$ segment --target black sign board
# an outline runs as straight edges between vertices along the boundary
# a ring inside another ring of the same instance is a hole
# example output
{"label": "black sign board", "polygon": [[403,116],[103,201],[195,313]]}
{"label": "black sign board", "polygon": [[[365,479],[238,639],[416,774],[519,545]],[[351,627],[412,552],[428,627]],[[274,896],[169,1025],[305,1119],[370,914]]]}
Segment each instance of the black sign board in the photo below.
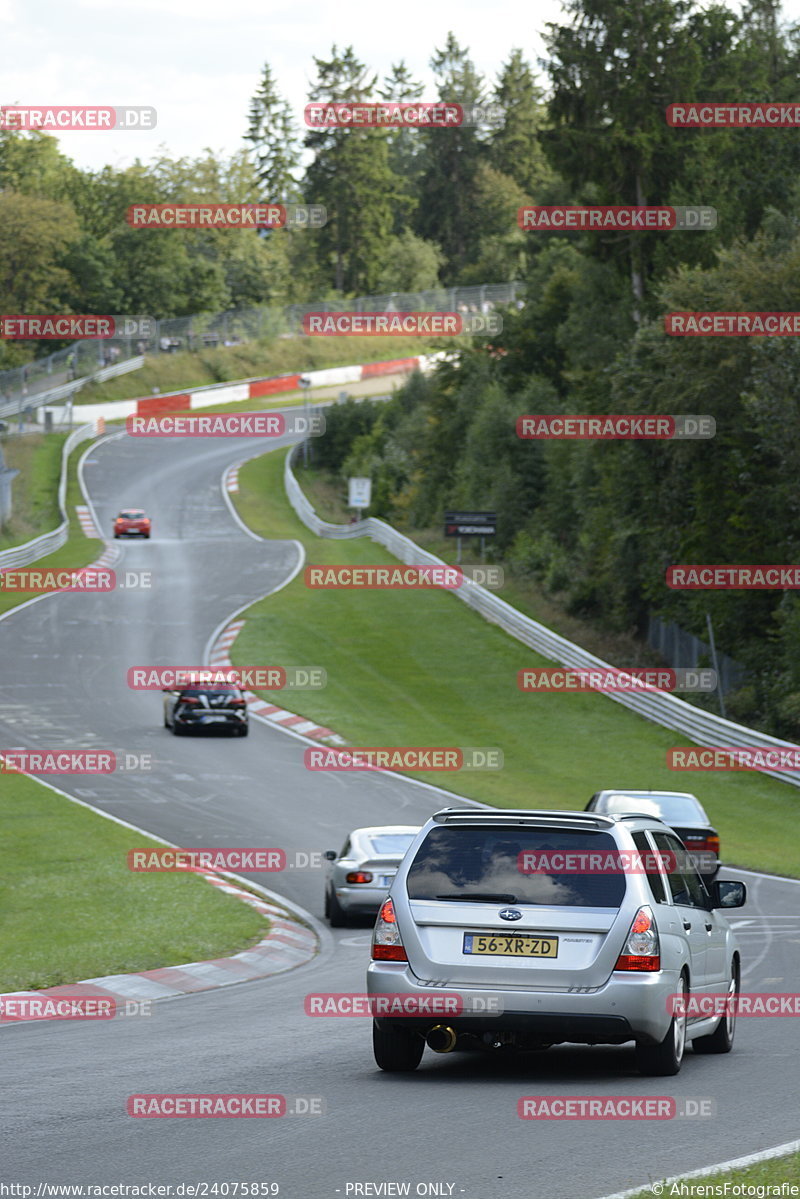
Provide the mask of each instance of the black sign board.
{"label": "black sign board", "polygon": [[476,536],[490,536],[496,534],[496,512],[480,512],[459,511],[455,512],[445,512],[445,537]]}

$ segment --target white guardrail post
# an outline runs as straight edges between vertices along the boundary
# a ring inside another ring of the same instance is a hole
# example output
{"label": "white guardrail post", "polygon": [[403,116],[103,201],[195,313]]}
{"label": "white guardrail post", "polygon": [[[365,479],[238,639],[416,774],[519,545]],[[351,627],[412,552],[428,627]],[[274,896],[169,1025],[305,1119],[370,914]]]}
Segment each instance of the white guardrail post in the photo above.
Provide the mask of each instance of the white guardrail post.
{"label": "white guardrail post", "polygon": [[62,448],[61,471],[58,493],[59,509],[63,518],[61,523],[57,528],[26,543],[0,552],[0,570],[15,569],[26,566],[59,549],[67,540],[69,532],[69,522],[66,509],[66,495],[68,476],[68,461],[72,450],[85,441],[97,435],[97,423],[93,422],[75,429],[67,438]]}
{"label": "white guardrail post", "polygon": [[[791,744],[706,712],[669,693],[655,692],[602,692],[606,697],[627,707],[648,720],[683,734],[691,741],[706,746],[757,746],[765,748],[788,748]],[[460,587],[451,593],[514,638],[549,660],[573,669],[610,668],[608,664],[528,617],[480,585],[465,578]],[[365,536],[380,544],[406,564],[446,565],[441,559],[424,550],[384,521],[372,517],[347,526],[328,523],[320,519],[294,476],[291,463],[299,447],[293,446],[285,459],[284,482],[287,496],[296,514],[306,527],[318,536],[336,539],[347,539]],[[800,777],[790,772],[766,771],[759,772],[800,787]]]}

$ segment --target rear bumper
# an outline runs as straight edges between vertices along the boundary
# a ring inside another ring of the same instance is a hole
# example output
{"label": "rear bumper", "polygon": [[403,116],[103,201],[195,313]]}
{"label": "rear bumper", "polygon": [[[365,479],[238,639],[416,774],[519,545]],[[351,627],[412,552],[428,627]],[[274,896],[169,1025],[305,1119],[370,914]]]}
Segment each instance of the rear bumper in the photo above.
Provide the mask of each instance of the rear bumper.
{"label": "rear bumper", "polygon": [[348,912],[368,914],[377,914],[383,902],[387,898],[389,887],[378,888],[367,885],[352,885],[350,886],[335,886],[334,890],[341,907]]}
{"label": "rear bumper", "polygon": [[526,1012],[507,1011],[501,1016],[439,1016],[434,1019],[407,1017],[375,1017],[378,1027],[402,1025],[408,1028],[416,1028],[422,1035],[434,1025],[447,1025],[460,1035],[470,1034],[480,1039],[486,1032],[512,1032],[533,1043],[552,1044],[563,1043],[602,1044],[623,1044],[638,1036],[624,1017],[596,1015],[586,1016],[567,1015],[557,1012],[544,1012],[533,1015]]}
{"label": "rear bumper", "polygon": [[[176,725],[185,728],[237,728],[247,724],[248,720],[246,709],[241,715],[235,712],[199,713],[190,713],[177,715],[173,718]],[[212,719],[224,715],[224,720]]]}
{"label": "rear bumper", "polygon": [[367,971],[367,993],[372,994],[400,995],[430,1001],[437,996],[459,996],[452,1015],[390,1016],[380,1018],[385,1023],[413,1028],[422,1033],[436,1024],[447,1024],[459,1031],[477,1033],[506,1031],[549,1043],[569,1042],[619,1044],[632,1039],[652,1044],[663,1040],[670,1026],[668,997],[676,992],[679,972],[666,970],[644,974],[614,972],[602,987],[587,993],[574,993],[539,990],[472,988],[441,983],[436,986],[424,986],[406,963],[371,962]]}

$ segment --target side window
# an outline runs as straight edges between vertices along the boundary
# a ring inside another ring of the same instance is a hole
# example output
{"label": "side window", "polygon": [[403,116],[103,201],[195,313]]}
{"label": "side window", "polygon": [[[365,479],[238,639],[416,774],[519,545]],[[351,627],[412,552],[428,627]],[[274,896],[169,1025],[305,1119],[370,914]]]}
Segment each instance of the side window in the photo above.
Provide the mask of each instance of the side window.
{"label": "side window", "polygon": [[652,834],[658,850],[669,855],[671,868],[667,872],[669,885],[674,903],[684,906],[707,908],[707,894],[696,871],[687,858],[686,852],[680,843],[674,836],[658,832]]}
{"label": "side window", "polygon": [[349,855],[350,851],[351,845],[350,837],[348,837],[345,842],[343,847],[340,853],[340,858],[345,858]]}
{"label": "side window", "polygon": [[644,831],[639,831],[632,834],[637,850],[641,853],[646,865],[652,864],[653,869],[647,869],[647,877],[652,895],[655,901],[662,904],[667,902],[667,898],[662,877],[654,863],[655,853]]}
{"label": "side window", "polygon": [[702,908],[707,908],[709,903],[709,893],[689,853],[673,836],[668,839],[672,842],[690,897],[692,905]]}

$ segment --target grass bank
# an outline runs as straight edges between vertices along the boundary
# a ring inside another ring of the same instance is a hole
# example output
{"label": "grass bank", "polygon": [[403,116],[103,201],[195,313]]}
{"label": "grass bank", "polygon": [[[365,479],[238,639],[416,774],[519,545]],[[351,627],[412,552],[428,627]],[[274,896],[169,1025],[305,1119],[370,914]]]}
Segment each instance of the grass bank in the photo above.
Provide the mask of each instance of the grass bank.
{"label": "grass bank", "polygon": [[127,867],[127,850],[159,844],[72,802],[28,777],[0,774],[0,834],[5,852],[0,887],[0,938],[4,946],[0,971],[0,992],[50,987],[84,979],[225,956],[249,947],[265,936],[270,924],[254,909],[190,873],[133,873]]}

